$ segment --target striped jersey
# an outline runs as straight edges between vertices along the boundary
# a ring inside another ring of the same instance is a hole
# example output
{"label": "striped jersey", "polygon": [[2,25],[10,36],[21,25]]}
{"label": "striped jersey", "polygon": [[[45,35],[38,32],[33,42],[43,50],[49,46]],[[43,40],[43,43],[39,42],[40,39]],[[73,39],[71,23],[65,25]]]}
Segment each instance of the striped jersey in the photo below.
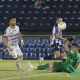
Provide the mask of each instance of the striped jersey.
{"label": "striped jersey", "polygon": [[18,44],[19,36],[19,27],[17,26],[16,25],[14,29],[10,28],[10,25],[5,31],[4,33],[4,37],[8,38],[8,44],[13,46]]}
{"label": "striped jersey", "polygon": [[56,43],[60,43],[58,44],[61,45],[61,40],[56,38],[55,35],[56,34],[60,34],[58,35],[62,36],[62,30],[58,29],[58,26],[56,25],[54,25],[52,32],[52,44]]}

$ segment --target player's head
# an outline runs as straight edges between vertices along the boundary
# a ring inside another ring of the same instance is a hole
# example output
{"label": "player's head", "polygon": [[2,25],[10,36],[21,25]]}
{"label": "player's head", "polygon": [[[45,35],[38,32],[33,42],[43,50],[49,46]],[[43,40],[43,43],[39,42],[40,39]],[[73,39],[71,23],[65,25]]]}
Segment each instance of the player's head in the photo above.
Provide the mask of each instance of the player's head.
{"label": "player's head", "polygon": [[78,45],[75,43],[73,43],[72,46],[72,51],[77,52],[78,50]]}
{"label": "player's head", "polygon": [[15,16],[11,16],[9,19],[9,24],[13,26],[17,25],[16,24],[16,17]]}
{"label": "player's head", "polygon": [[57,24],[63,21],[64,20],[60,17],[57,17],[56,20],[56,24]]}

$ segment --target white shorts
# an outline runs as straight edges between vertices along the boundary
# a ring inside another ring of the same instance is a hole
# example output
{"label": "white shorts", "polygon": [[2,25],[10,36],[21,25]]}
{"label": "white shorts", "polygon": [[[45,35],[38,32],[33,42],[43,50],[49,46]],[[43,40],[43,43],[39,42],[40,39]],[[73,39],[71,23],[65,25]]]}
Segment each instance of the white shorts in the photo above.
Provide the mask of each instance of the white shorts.
{"label": "white shorts", "polygon": [[10,55],[14,58],[17,58],[17,56],[22,56],[22,52],[18,45],[14,45],[16,46],[12,46],[10,47],[14,50],[10,51],[8,50]]}

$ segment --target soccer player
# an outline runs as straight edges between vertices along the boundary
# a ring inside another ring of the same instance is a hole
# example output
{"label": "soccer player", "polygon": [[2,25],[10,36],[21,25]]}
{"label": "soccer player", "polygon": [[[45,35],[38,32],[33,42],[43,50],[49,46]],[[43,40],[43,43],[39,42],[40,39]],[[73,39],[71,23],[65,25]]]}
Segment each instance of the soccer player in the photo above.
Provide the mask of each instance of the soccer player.
{"label": "soccer player", "polygon": [[45,70],[45,68],[47,72],[68,72],[69,73],[74,72],[80,62],[80,55],[78,51],[78,45],[75,43],[72,44],[72,48],[70,50],[68,47],[69,42],[67,39],[64,46],[66,51],[69,55],[66,60],[62,62],[58,62],[50,63],[43,65],[37,67],[38,70]]}
{"label": "soccer player", "polygon": [[64,58],[65,60],[67,56],[66,55],[64,51],[63,46],[62,40],[64,40],[66,39],[62,37],[62,30],[58,29],[58,23],[62,22],[63,21],[62,18],[58,17],[56,21],[56,25],[53,27],[52,34],[52,40],[51,44],[54,48],[54,52],[56,60],[58,58],[60,58],[60,56]]}
{"label": "soccer player", "polygon": [[16,24],[16,17],[12,16],[11,18],[10,16],[9,22],[9,26],[5,31],[3,37],[4,44],[5,44],[8,50],[10,55],[14,58],[16,59],[16,63],[15,63],[19,71],[23,71],[20,65],[20,60],[22,60],[23,56],[21,51],[18,45],[18,41],[20,38],[21,42],[21,46],[22,48],[24,44],[22,36],[19,30],[19,28]]}

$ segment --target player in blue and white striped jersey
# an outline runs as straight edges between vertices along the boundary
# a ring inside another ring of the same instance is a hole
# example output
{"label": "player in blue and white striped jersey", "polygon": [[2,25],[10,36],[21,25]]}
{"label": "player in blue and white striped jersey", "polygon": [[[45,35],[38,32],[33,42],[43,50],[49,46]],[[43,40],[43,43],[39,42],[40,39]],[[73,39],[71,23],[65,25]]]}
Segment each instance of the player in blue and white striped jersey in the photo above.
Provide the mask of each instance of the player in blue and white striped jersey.
{"label": "player in blue and white striped jersey", "polygon": [[[63,46],[62,40],[65,40],[67,38],[63,38],[62,35],[62,29],[61,31],[58,27],[58,23],[62,22],[63,21],[62,18],[57,18],[56,23],[53,28],[52,33],[52,43],[51,44],[53,45],[54,49],[55,58],[59,58],[61,56],[64,58],[66,58],[66,56]],[[62,53],[64,54],[61,54]]]}

